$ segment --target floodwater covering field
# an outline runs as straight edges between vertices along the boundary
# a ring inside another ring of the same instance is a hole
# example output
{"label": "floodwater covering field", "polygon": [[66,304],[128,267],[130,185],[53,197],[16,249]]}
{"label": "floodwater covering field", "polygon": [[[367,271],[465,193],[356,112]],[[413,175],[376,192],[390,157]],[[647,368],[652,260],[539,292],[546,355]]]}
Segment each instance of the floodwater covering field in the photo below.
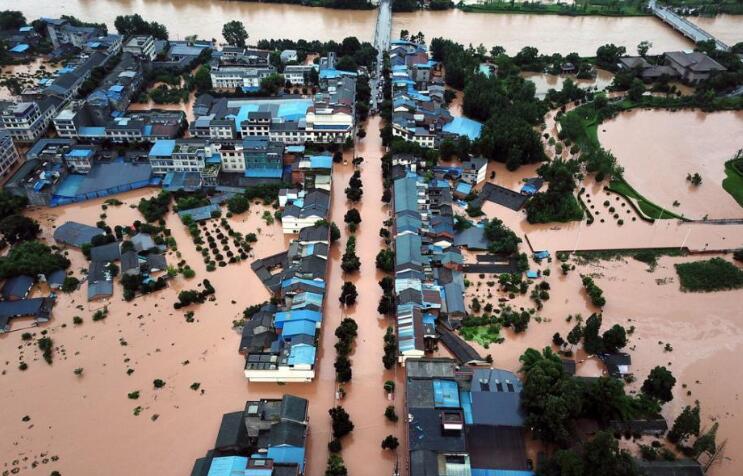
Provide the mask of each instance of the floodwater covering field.
{"label": "floodwater covering field", "polygon": [[[696,110],[669,111],[665,110],[631,110],[599,125],[599,140],[604,147],[613,152],[624,171],[624,177],[637,191],[651,201],[669,210],[693,219],[710,218],[743,218],[743,208],[722,187],[722,182],[725,177],[724,163],[732,158],[743,146],[743,112],[723,112],[707,113]],[[699,173],[703,179],[701,185],[695,186],[686,180],[687,174]]]}

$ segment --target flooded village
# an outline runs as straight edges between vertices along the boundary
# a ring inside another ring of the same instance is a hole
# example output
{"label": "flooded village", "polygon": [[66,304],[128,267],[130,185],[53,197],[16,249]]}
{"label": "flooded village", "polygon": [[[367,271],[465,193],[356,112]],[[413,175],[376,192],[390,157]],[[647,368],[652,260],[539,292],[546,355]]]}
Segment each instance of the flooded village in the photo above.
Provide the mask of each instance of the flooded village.
{"label": "flooded village", "polygon": [[716,16],[700,16],[694,4],[642,2],[620,11],[589,2],[530,4],[495,2],[336,2],[276,3],[206,0],[0,1],[0,401],[5,440],[0,447],[2,475],[157,474],[212,476],[474,475],[740,475],[743,465],[740,351],[743,339],[743,20],[732,3],[720,2]]}

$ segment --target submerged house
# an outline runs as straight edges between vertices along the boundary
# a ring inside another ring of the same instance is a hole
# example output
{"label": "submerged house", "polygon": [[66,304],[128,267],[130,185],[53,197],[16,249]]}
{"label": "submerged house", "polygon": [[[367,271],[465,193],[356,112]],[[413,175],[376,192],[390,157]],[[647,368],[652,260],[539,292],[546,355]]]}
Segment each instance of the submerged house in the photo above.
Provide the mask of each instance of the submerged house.
{"label": "submerged house", "polygon": [[205,457],[195,461],[191,476],[303,476],[306,460],[306,443],[308,432],[308,400],[291,395],[286,394],[280,399],[264,399],[246,402],[244,410],[225,414],[222,420],[213,450],[209,451]]}

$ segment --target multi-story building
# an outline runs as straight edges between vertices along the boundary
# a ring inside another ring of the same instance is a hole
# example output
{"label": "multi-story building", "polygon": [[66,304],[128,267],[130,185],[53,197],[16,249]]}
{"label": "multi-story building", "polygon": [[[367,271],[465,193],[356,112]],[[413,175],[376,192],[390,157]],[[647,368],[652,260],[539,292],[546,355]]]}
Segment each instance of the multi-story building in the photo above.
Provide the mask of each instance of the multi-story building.
{"label": "multi-story building", "polygon": [[43,19],[47,27],[47,33],[51,41],[54,48],[57,49],[63,46],[69,46],[82,49],[91,40],[104,34],[104,32],[98,28],[85,26],[74,26],[69,20],[61,19]]}
{"label": "multi-story building", "polygon": [[123,51],[139,57],[149,61],[154,60],[156,56],[155,41],[153,37],[148,35],[138,35],[130,38],[123,46]]}
{"label": "multi-story building", "polygon": [[2,122],[2,126],[16,142],[25,143],[35,142],[40,136],[44,134],[48,126],[50,118],[47,110],[42,110],[39,103],[35,102],[21,102],[19,103],[6,103],[0,106],[0,119]]}
{"label": "multi-story building", "polygon": [[15,147],[11,134],[5,130],[0,130],[0,176],[5,176],[10,169],[19,161],[19,155]]}
{"label": "multi-story building", "polygon": [[288,81],[293,85],[297,85],[302,86],[307,84],[308,78],[312,70],[316,69],[316,66],[312,65],[287,65],[284,69],[283,74],[284,78]]}
{"label": "multi-story building", "polygon": [[212,87],[216,90],[228,90],[232,91],[239,88],[245,91],[256,91],[260,89],[261,81],[275,72],[275,68],[271,67],[260,67],[248,65],[220,65],[211,68],[211,77]]}

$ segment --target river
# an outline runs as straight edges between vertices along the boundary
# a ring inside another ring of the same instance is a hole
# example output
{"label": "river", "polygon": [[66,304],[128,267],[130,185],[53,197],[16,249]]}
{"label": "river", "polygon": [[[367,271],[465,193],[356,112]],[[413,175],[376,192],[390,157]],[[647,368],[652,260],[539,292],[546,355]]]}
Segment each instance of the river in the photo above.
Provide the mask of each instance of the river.
{"label": "river", "polygon": [[[107,22],[112,31],[115,16],[138,13],[147,19],[164,23],[175,40],[195,33],[206,39],[221,38],[221,28],[225,22],[235,19],[243,21],[252,41],[269,38],[336,40],[352,35],[370,41],[373,35],[377,10],[363,11],[334,10],[293,5],[213,0],[43,0],[0,0],[0,9],[20,9],[30,20],[43,16],[73,15],[83,20]],[[542,52],[593,54],[598,46],[607,43],[623,44],[632,53],[639,41],[648,40],[654,44],[653,52],[689,48],[691,43],[653,17],[574,17],[549,15],[466,13],[458,10],[397,13],[393,15],[393,38],[402,29],[424,33],[428,39],[438,36],[450,38],[465,44],[501,45],[511,54],[526,46],[535,46]],[[730,45],[743,39],[743,17],[723,15],[712,19],[692,19]]]}

